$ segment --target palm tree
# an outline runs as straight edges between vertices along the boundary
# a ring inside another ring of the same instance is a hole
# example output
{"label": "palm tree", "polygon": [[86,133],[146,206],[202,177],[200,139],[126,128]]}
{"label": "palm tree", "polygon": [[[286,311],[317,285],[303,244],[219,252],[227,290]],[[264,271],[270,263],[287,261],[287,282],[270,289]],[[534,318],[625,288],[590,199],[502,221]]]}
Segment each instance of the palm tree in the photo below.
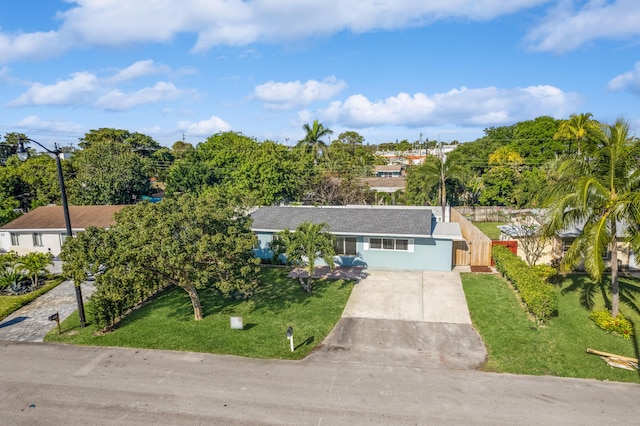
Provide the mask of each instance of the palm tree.
{"label": "palm tree", "polygon": [[29,253],[21,257],[19,262],[16,266],[16,270],[22,272],[31,279],[32,288],[36,288],[38,285],[38,279],[40,274],[47,272],[46,267],[52,263],[52,255],[48,253],[42,253],[32,252],[34,253]]}
{"label": "palm tree", "polygon": [[308,275],[306,283],[302,278],[300,280],[306,292],[312,292],[313,288],[313,276],[315,269],[315,260],[319,258],[324,260],[327,265],[332,269],[334,268],[333,256],[335,255],[334,240],[333,235],[323,230],[329,226],[325,223],[316,224],[308,221],[299,224],[295,231],[288,236],[282,239],[284,241],[288,240],[286,251],[287,261],[294,264],[304,265]]}
{"label": "palm tree", "polygon": [[322,152],[326,152],[327,144],[321,139],[324,137],[333,134],[333,131],[328,128],[325,128],[318,120],[314,120],[311,126],[307,122],[303,126],[303,130],[305,130],[306,134],[304,138],[298,142],[297,146],[305,149],[306,152],[311,152],[314,159],[314,165],[318,165],[318,159]]}
{"label": "palm tree", "polygon": [[[640,147],[629,136],[629,122],[619,119],[614,125],[603,125],[599,131],[599,147],[587,157],[578,156],[569,158],[562,162],[557,172],[556,182],[551,185],[546,201],[550,207],[550,215],[546,228],[548,235],[553,236],[559,231],[571,226],[582,226],[582,230],[562,260],[561,265],[566,269],[572,270],[583,261],[585,269],[595,281],[601,282],[605,267],[604,256],[610,251],[611,281],[612,296],[611,307],[613,317],[618,316],[619,308],[618,263],[617,258],[618,241],[622,238],[627,238],[636,254],[640,252],[640,239],[637,234],[640,222],[640,170],[638,163]],[[626,232],[619,226],[624,223],[628,224]]]}
{"label": "palm tree", "polygon": [[409,174],[407,178],[407,192],[411,201],[417,204],[425,204],[431,191],[437,186],[438,194],[438,202],[442,209],[442,221],[445,221],[445,216],[447,199],[446,184],[451,180],[461,176],[464,170],[457,161],[455,153],[451,153],[447,156],[439,155],[427,158],[423,164],[415,168],[409,170]]}
{"label": "palm tree", "polygon": [[489,155],[488,162],[489,165],[495,165],[504,167],[508,167],[512,168],[517,171],[517,167],[523,164],[524,160],[516,151],[507,146],[502,146]]}
{"label": "palm tree", "polygon": [[578,156],[582,155],[582,142],[586,140],[588,136],[592,136],[600,131],[600,125],[597,121],[592,119],[593,114],[589,113],[583,113],[579,114],[572,114],[569,119],[562,122],[558,130],[554,136],[554,139],[572,139],[577,141],[577,154]]}

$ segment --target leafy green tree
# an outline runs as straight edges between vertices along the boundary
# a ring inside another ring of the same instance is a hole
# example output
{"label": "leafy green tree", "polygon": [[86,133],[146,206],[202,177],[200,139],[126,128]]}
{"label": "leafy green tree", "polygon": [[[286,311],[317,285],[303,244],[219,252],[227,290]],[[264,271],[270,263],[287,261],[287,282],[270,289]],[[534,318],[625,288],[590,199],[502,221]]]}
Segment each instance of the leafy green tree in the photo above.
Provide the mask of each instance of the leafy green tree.
{"label": "leafy green tree", "polygon": [[348,146],[351,152],[355,152],[357,148],[362,147],[364,143],[364,137],[358,133],[354,131],[347,131],[340,134],[337,139],[338,142]]}
{"label": "leafy green tree", "polygon": [[577,147],[577,155],[582,155],[582,145],[586,142],[595,138],[600,130],[600,124],[595,120],[593,120],[593,114],[589,113],[583,113],[579,114],[572,114],[568,120],[563,120],[560,125],[557,131],[554,135],[554,139],[564,139],[575,140]]}
{"label": "leafy green tree", "polygon": [[16,154],[18,145],[20,140],[24,140],[27,145],[29,142],[26,135],[22,133],[14,132],[5,133],[4,140],[0,145],[0,165],[5,165],[8,159],[12,156]]}
{"label": "leafy green tree", "polygon": [[131,133],[127,130],[108,128],[101,128],[97,130],[92,130],[84,135],[84,137],[80,139],[79,146],[85,150],[95,144],[101,143],[105,144],[121,145],[131,151],[135,151],[144,156],[150,156],[155,151],[161,148],[159,144],[149,136],[136,132]]}
{"label": "leafy green tree", "polygon": [[[598,282],[602,281],[605,264],[604,258],[609,251],[610,256],[612,299],[611,304],[612,316],[616,317],[619,311],[618,254],[618,243],[621,238],[627,238],[636,254],[640,252],[640,239],[637,234],[640,217],[640,170],[638,161],[640,157],[639,144],[630,137],[629,123],[619,118],[615,124],[602,126],[599,137],[599,146],[588,156],[571,156],[561,163],[555,181],[551,186],[547,195],[547,203],[550,209],[550,215],[547,227],[547,234],[552,237],[558,232],[570,226],[580,226],[582,230],[561,261],[561,265],[567,269],[573,269],[583,262],[586,270],[592,278]],[[625,222],[629,224],[626,232],[620,227]]]}
{"label": "leafy green tree", "polygon": [[103,142],[96,142],[75,154],[72,160],[76,170],[76,177],[69,182],[69,197],[72,203],[83,205],[101,205],[130,204],[135,202],[144,195],[148,195],[150,190],[150,161],[123,145]]}
{"label": "leafy green tree", "polygon": [[303,265],[307,275],[306,282],[303,277],[300,280],[304,290],[308,292],[313,292],[313,277],[315,270],[315,265],[316,259],[322,259],[332,270],[334,267],[333,255],[335,257],[334,236],[323,229],[328,229],[328,225],[325,223],[316,224],[311,222],[303,222],[292,232],[286,229],[276,234],[280,241],[286,242],[286,255],[288,262],[298,265]]}
{"label": "leafy green tree", "polygon": [[314,165],[317,165],[320,157],[322,153],[326,152],[327,147],[327,143],[321,139],[334,133],[332,130],[324,127],[325,126],[317,121],[319,120],[314,120],[312,124],[305,123],[302,128],[306,133],[304,138],[298,142],[297,146],[306,152],[311,153],[314,160]]}
{"label": "leafy green tree", "polygon": [[518,173],[512,168],[501,166],[495,166],[481,176],[482,189],[478,199],[479,204],[491,206],[509,206],[513,204],[514,198],[514,189],[519,180]]}
{"label": "leafy green tree", "polygon": [[514,127],[513,139],[508,145],[514,150],[519,153],[529,166],[539,166],[551,159],[566,152],[566,145],[562,141],[553,139],[560,125],[560,121],[548,116],[542,116],[534,119],[517,123]]}
{"label": "leafy green tree", "polygon": [[284,146],[271,141],[260,142],[236,132],[223,132],[210,137],[191,152],[175,162],[167,173],[167,195],[190,192],[201,192],[208,188],[221,185],[234,191],[255,204],[268,205],[284,200],[298,199],[307,187],[314,172],[309,171],[309,162],[307,158],[289,150]]}
{"label": "leafy green tree", "polygon": [[47,273],[46,267],[52,264],[53,256],[49,253],[32,252],[21,257],[15,268],[17,271],[21,272],[31,280],[32,288],[38,287],[39,275]]}
{"label": "leafy green tree", "polygon": [[[215,288],[222,296],[240,298],[249,297],[257,287],[257,271],[259,260],[253,256],[252,250],[257,240],[250,227],[250,218],[233,206],[226,199],[208,194],[197,196],[186,194],[179,197],[166,199],[156,204],[140,203],[122,210],[116,216],[116,224],[108,230],[92,230],[86,237],[83,233],[63,247],[64,270],[66,275],[80,280],[86,268],[102,265],[106,272],[97,278],[97,293],[109,302],[117,302],[119,294],[126,295],[134,304],[149,293],[149,289],[135,287],[145,283],[160,283],[157,287],[173,285],[183,289],[189,296],[196,321],[204,318],[198,290],[205,288]],[[109,292],[100,290],[103,283],[107,285]]]}

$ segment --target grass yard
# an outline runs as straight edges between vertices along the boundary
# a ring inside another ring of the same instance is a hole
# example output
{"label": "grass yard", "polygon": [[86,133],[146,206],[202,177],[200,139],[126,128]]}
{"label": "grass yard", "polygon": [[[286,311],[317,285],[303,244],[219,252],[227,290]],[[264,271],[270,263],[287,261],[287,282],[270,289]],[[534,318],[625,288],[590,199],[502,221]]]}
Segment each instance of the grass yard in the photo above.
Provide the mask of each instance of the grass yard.
{"label": "grass yard", "polygon": [[12,313],[29,303],[41,295],[56,287],[58,285],[65,280],[59,277],[58,277],[50,280],[36,290],[26,294],[20,295],[12,295],[0,296],[0,321],[4,319]]}
{"label": "grass yard", "polygon": [[[559,316],[551,320],[548,325],[538,326],[528,319],[509,284],[497,275],[474,274],[466,273],[462,275],[463,285],[474,325],[483,338],[489,354],[485,369],[489,371],[534,375],[548,375],[628,382],[640,382],[640,373],[610,367],[596,355],[585,353],[588,348],[638,359],[638,334],[640,330],[640,315],[637,309],[621,304],[621,312],[635,324],[636,335],[630,340],[608,334],[598,328],[588,317],[588,311],[580,305],[580,291],[576,290],[589,280],[586,276],[570,276],[557,290],[559,294]],[[621,278],[621,284],[630,289],[640,290],[640,279]],[[598,306],[603,306],[601,294],[600,296]]]}
{"label": "grass yard", "polygon": [[498,240],[500,236],[500,231],[497,226],[506,224],[505,222],[474,222],[473,225],[480,229],[483,233],[493,240]]}
{"label": "grass yard", "polygon": [[[324,339],[340,318],[353,286],[352,281],[316,281],[313,294],[305,293],[297,280],[286,278],[287,270],[280,268],[263,268],[261,274],[262,286],[252,299],[245,301],[230,301],[217,296],[213,290],[207,289],[199,291],[205,318],[201,321],[193,320],[193,310],[187,293],[179,288],[172,288],[161,294],[150,303],[126,317],[115,331],[101,335],[93,335],[97,328],[91,323],[81,330],[78,325],[78,315],[74,314],[62,323],[62,336],[55,329],[44,340],[84,345],[113,346],[203,352],[263,358],[300,359],[306,356]],[[231,316],[243,316],[244,330],[230,330]],[[290,344],[286,337],[286,331],[289,326],[293,327],[295,352],[290,352]],[[87,303],[87,320],[91,321],[91,304]]]}

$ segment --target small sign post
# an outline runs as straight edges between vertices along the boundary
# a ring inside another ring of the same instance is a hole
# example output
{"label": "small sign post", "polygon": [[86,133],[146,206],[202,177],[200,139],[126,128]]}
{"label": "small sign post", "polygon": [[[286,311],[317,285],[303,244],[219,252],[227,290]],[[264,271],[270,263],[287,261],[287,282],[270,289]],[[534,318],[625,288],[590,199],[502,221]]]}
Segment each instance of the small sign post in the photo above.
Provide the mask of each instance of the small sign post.
{"label": "small sign post", "polygon": [[287,330],[286,335],[290,342],[291,353],[292,352],[294,351],[293,332],[293,329],[290,325]]}
{"label": "small sign post", "polygon": [[59,313],[57,311],[56,313],[49,316],[48,319],[50,321],[56,321],[57,323],[59,334],[61,334],[61,330],[59,317]]}

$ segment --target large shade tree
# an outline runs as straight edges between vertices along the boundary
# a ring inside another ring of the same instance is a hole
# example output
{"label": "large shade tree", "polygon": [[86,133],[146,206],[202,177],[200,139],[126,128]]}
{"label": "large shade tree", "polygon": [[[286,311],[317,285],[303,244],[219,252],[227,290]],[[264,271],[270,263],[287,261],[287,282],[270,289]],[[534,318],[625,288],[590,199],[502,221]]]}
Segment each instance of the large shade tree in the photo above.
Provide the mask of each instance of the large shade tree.
{"label": "large shade tree", "polygon": [[621,239],[627,239],[636,253],[640,253],[640,240],[637,233],[640,222],[640,191],[639,144],[630,137],[629,122],[619,119],[614,125],[603,125],[599,131],[598,146],[583,155],[574,155],[562,162],[547,197],[550,213],[547,225],[547,233],[551,236],[562,230],[575,225],[583,230],[572,244],[562,260],[562,266],[570,270],[584,262],[584,268],[595,281],[601,282],[606,266],[604,258],[610,252],[611,284],[612,297],[611,304],[612,316],[617,316],[619,311],[618,254],[618,246]]}
{"label": "large shade tree", "polygon": [[242,298],[250,296],[257,287],[257,266],[260,260],[253,256],[252,248],[256,245],[256,238],[250,228],[250,217],[228,203],[228,198],[221,194],[206,193],[199,196],[187,194],[154,204],[140,203],[122,210],[116,216],[116,224],[109,229],[99,231],[94,228],[65,243],[63,250],[64,274],[81,281],[88,271],[95,272],[101,264],[105,272],[97,281],[97,292],[100,296],[118,299],[122,294],[131,296],[148,294],[148,289],[142,287],[148,283],[159,282],[161,286],[174,285],[184,290],[188,294],[196,321],[204,317],[198,289],[213,288],[226,297]]}

